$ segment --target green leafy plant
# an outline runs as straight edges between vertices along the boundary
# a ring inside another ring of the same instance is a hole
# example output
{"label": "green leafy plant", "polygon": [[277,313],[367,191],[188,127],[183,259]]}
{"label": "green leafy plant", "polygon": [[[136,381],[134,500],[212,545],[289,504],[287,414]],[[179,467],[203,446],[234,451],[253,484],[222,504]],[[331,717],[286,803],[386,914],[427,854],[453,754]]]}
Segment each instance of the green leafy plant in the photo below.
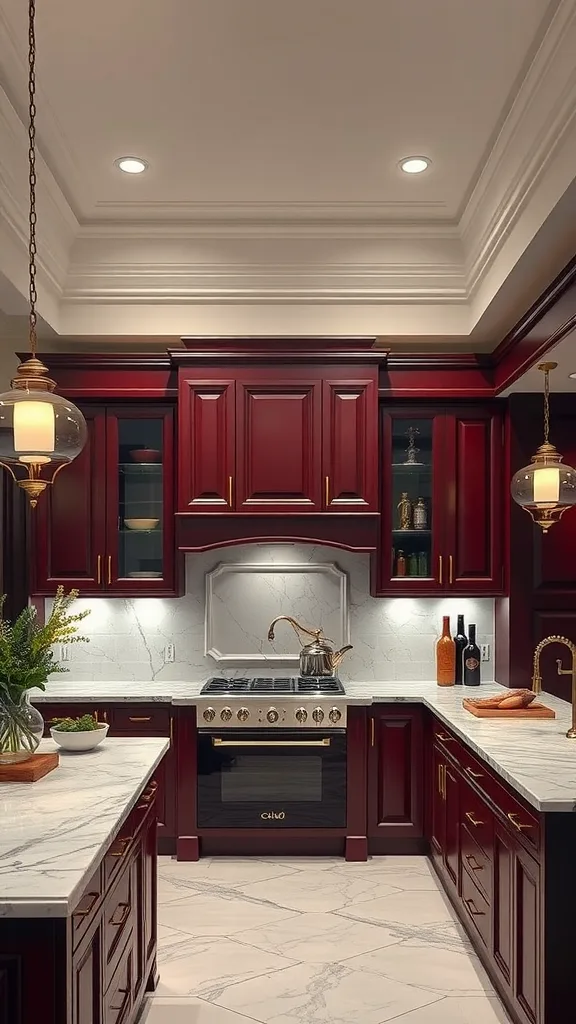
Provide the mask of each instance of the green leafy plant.
{"label": "green leafy plant", "polygon": [[100,723],[94,715],[86,714],[77,718],[68,717],[60,719],[53,719],[50,724],[54,728],[61,732],[77,732],[94,731],[103,728],[103,723]]}
{"label": "green leafy plant", "polygon": [[[30,725],[30,707],[26,708],[25,695],[32,688],[45,689],[45,682],[50,674],[70,671],[54,661],[53,644],[65,644],[88,642],[88,638],[77,634],[78,623],[90,613],[86,611],[70,614],[70,607],[78,595],[78,590],[71,590],[67,595],[61,586],[57,589],[50,615],[44,624],[39,623],[35,606],[25,607],[13,624],[0,617],[0,753],[16,753],[24,748],[33,754],[40,740]],[[0,616],[5,600],[5,595],[0,598]]]}

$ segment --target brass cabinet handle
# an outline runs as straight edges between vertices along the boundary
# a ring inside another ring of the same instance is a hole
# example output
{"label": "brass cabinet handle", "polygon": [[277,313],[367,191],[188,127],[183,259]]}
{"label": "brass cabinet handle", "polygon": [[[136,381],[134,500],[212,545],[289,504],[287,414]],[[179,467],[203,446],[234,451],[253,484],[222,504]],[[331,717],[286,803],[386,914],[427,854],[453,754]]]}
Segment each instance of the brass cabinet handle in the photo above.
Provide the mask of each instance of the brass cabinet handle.
{"label": "brass cabinet handle", "polygon": [[102,556],[98,553],[97,560],[97,584],[101,586],[101,568]]}
{"label": "brass cabinet handle", "polygon": [[73,916],[84,917],[88,916],[100,898],[100,893],[96,892],[89,892],[84,895],[83,899],[89,898],[89,903],[84,909],[77,909],[73,912]]}
{"label": "brass cabinet handle", "polygon": [[170,718],[170,724],[169,733],[171,745],[173,744],[174,736],[174,718],[172,715]]}
{"label": "brass cabinet handle", "polygon": [[108,554],[108,584],[109,586],[112,582],[112,556]]}
{"label": "brass cabinet handle", "polygon": [[474,899],[466,899],[464,900],[472,916],[484,916],[485,912],[477,909],[473,900]]}
{"label": "brass cabinet handle", "polygon": [[233,477],[229,475],[228,482],[228,503],[230,508],[232,508],[233,502]]}
{"label": "brass cabinet handle", "polygon": [[453,737],[447,734],[438,732],[436,736],[441,742],[445,743],[453,741]]}
{"label": "brass cabinet handle", "polygon": [[133,835],[128,837],[122,838],[116,841],[121,848],[116,852],[111,853],[111,856],[118,858],[123,858],[126,854],[133,839]]}
{"label": "brass cabinet handle", "polygon": [[330,480],[329,476],[325,476],[325,505],[328,506],[330,505]]}
{"label": "brass cabinet handle", "polygon": [[148,722],[152,720],[152,716],[129,716],[129,721],[132,722]]}
{"label": "brass cabinet handle", "polygon": [[105,723],[109,722],[108,721],[108,717],[107,712],[105,709],[102,713],[102,718]]}
{"label": "brass cabinet handle", "polygon": [[507,817],[515,828],[519,831],[526,829],[530,829],[534,827],[533,824],[523,824],[514,819],[518,818],[518,814],[511,812],[507,813]]}
{"label": "brass cabinet handle", "polygon": [[374,717],[371,717],[370,721],[371,725],[371,746],[374,747],[375,743],[375,722]]}
{"label": "brass cabinet handle", "polygon": [[474,871],[484,870],[484,866],[478,863],[473,855],[464,855],[471,869]]}
{"label": "brass cabinet handle", "polygon": [[443,765],[439,763],[438,766],[438,791],[442,797],[443,796],[442,773]]}
{"label": "brass cabinet handle", "polygon": [[453,558],[452,554],[450,554],[449,559],[449,583],[453,585]]}
{"label": "brass cabinet handle", "polygon": [[442,555],[439,555],[439,584],[442,585],[443,581],[443,560]]}
{"label": "brass cabinet handle", "polygon": [[469,775],[475,779],[478,779],[483,778],[483,773],[479,773],[474,771],[471,767],[467,766],[466,765],[465,770]]}
{"label": "brass cabinet handle", "polygon": [[475,819],[472,812],[465,812],[465,816],[470,822],[474,827],[479,827],[485,824],[482,820]]}
{"label": "brass cabinet handle", "polygon": [[[122,902],[118,904],[112,916],[109,920],[110,924],[116,927],[121,927],[125,922],[130,914],[131,908],[131,904]],[[122,911],[119,918],[115,920],[115,916],[118,910]]]}

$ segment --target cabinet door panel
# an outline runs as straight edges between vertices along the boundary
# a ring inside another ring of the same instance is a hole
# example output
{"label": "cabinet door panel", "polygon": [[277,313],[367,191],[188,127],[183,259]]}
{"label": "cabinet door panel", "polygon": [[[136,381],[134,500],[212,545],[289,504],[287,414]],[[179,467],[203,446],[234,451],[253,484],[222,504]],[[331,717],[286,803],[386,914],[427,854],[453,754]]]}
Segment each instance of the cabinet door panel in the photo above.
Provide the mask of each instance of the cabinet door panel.
{"label": "cabinet door panel", "polygon": [[513,896],[513,878],[514,866],[513,845],[506,830],[497,825],[494,838],[494,884],[493,907],[494,919],[493,952],[494,960],[506,983],[510,985],[512,974],[512,945],[513,937],[512,918]]}
{"label": "cabinet door panel", "polygon": [[331,511],[378,511],[378,503],[377,371],[370,379],[326,380],[323,385],[323,474],[325,482],[325,507]]}
{"label": "cabinet door panel", "polygon": [[178,489],[178,507],[180,511],[189,512],[230,511],[233,502],[232,484],[235,472],[235,385],[233,380],[227,379],[189,379],[181,377],[179,387]]}
{"label": "cabinet door panel", "polygon": [[501,544],[503,512],[502,473],[503,427],[500,414],[486,411],[460,413],[447,417],[447,457],[454,467],[454,480],[447,494],[447,535],[448,581],[450,589],[471,592],[495,592],[503,587],[503,556]]}
{"label": "cabinet door panel", "polygon": [[422,770],[423,731],[422,716],[416,709],[410,713],[400,713],[374,714],[373,741],[371,756],[368,827],[370,836],[386,836],[392,838],[420,837],[423,833]]}
{"label": "cabinet door panel", "polygon": [[453,883],[459,891],[460,882],[459,878],[460,870],[460,816],[459,779],[454,768],[446,764],[444,774],[446,823],[445,862],[446,869]]}
{"label": "cabinet door panel", "polygon": [[102,1024],[101,963],[101,953],[100,928],[96,927],[87,940],[76,953],[72,965],[72,1024]]}
{"label": "cabinet door panel", "polygon": [[237,446],[237,464],[238,470],[236,507],[240,511],[277,511],[296,512],[317,511],[321,509],[320,475],[321,397],[320,382],[307,380],[278,383],[239,381],[237,385],[238,417]]}
{"label": "cabinet door panel", "polygon": [[539,1003],[539,947],[540,939],[539,916],[539,865],[519,845],[515,844],[514,885],[514,945],[515,949],[514,978],[514,996],[530,1021],[538,1021]]}
{"label": "cabinet door panel", "polygon": [[53,594],[59,584],[79,589],[82,595],[100,592],[104,587],[106,463],[105,414],[103,409],[83,409],[88,429],[87,445],[74,461],[59,472],[53,484],[47,488],[32,515],[35,540],[35,553],[32,562],[32,592],[38,594]]}
{"label": "cabinet door panel", "polygon": [[432,803],[431,826],[431,838],[432,850],[437,852],[443,856],[446,840],[446,820],[443,790],[444,786],[444,769],[445,763],[442,751],[435,746],[432,749]]}

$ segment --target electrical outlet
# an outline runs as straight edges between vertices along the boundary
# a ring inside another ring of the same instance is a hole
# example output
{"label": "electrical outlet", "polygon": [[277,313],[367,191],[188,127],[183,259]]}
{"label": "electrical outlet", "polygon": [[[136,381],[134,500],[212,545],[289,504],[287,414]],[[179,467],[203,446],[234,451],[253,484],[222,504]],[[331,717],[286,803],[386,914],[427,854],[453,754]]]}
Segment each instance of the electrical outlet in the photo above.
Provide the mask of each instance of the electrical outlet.
{"label": "electrical outlet", "polygon": [[60,644],[60,662],[70,662],[70,645],[66,644]]}
{"label": "electrical outlet", "polygon": [[486,662],[490,660],[490,644],[481,644],[480,647],[481,657],[481,661]]}
{"label": "electrical outlet", "polygon": [[175,659],[175,647],[173,643],[170,643],[165,646],[164,653],[164,661],[166,664],[170,663],[174,663]]}

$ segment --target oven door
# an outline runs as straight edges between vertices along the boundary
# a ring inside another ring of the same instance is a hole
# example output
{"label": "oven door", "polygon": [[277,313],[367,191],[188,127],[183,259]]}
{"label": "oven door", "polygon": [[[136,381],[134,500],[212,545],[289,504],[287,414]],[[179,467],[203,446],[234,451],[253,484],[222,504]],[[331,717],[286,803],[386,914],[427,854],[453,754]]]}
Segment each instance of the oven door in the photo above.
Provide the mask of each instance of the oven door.
{"label": "oven door", "polygon": [[317,732],[281,730],[243,730],[200,732],[198,738],[198,784],[197,823],[199,828],[275,828],[345,828],[346,822],[346,731]]}

